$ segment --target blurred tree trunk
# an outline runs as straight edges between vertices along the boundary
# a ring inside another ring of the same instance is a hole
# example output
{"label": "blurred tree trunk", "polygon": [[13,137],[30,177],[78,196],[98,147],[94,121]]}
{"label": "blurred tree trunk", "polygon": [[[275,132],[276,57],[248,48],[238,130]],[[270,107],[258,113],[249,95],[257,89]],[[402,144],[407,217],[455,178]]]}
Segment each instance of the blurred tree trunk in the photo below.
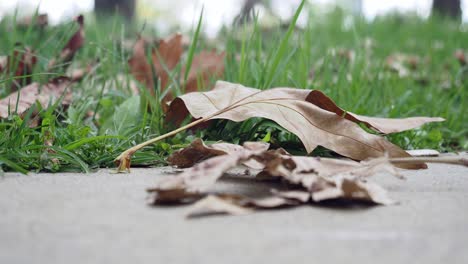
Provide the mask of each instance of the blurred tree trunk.
{"label": "blurred tree trunk", "polygon": [[362,16],[362,7],[363,5],[362,0],[336,0],[336,2],[337,6],[342,7],[344,10],[349,11],[354,15],[360,16],[361,14]]}
{"label": "blurred tree trunk", "polygon": [[453,17],[459,19],[461,18],[461,0],[433,0],[432,8],[432,12],[433,16],[435,14],[448,17]]}
{"label": "blurred tree trunk", "polygon": [[237,20],[239,24],[243,24],[252,20],[253,13],[253,9],[255,5],[260,3],[263,1],[261,0],[245,0],[240,11],[240,13],[237,17],[236,20]]}
{"label": "blurred tree trunk", "polygon": [[353,13],[353,14],[358,16],[362,15],[362,7],[363,5],[362,0],[354,0],[349,2],[351,2],[351,10]]}
{"label": "blurred tree trunk", "polygon": [[95,0],[95,5],[94,9],[98,17],[99,16],[105,16],[112,15],[116,13],[123,16],[130,21],[134,19],[133,18],[135,13],[135,4],[136,0]]}

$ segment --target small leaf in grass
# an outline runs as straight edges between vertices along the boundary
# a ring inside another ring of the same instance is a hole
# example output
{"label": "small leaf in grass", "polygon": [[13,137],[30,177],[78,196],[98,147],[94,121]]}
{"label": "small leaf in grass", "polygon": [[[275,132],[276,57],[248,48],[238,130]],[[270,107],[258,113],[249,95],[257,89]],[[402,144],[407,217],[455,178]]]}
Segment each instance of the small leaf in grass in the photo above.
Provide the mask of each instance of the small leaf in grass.
{"label": "small leaf in grass", "polygon": [[[218,53],[214,50],[212,51],[203,51],[195,55],[192,62],[192,65],[188,74],[187,80],[183,84],[185,93],[198,91],[202,90],[206,90],[209,88],[210,80],[213,79],[219,79],[223,77],[224,69],[224,64],[225,52]],[[185,67],[182,72],[186,71]]]}
{"label": "small leaf in grass", "polygon": [[463,49],[459,49],[455,51],[454,54],[455,59],[459,62],[461,66],[465,66],[467,63],[467,57],[468,57]]}
{"label": "small leaf in grass", "polygon": [[11,75],[12,81],[11,91],[16,91],[22,86],[30,84],[32,81],[32,77],[33,69],[37,61],[36,55],[33,50],[27,47],[22,47],[22,44],[16,42],[15,48],[12,55],[4,57],[0,62],[0,74],[5,72]]}
{"label": "small leaf in grass", "polygon": [[[145,85],[148,90],[154,95],[155,80],[160,79],[161,83],[161,91],[164,91],[167,87],[169,80],[170,71],[177,65],[182,55],[183,50],[182,41],[182,34],[175,34],[159,41],[157,48],[152,48],[151,57],[151,61],[152,65],[148,62],[148,58],[146,54],[146,49],[148,45],[147,41],[142,36],[138,39],[133,49],[133,55],[128,62],[131,72],[136,79]],[[154,68],[156,76],[153,76],[152,67]]]}
{"label": "small leaf in grass", "polygon": [[42,28],[47,26],[48,24],[48,15],[46,14],[36,14],[38,15],[28,16],[23,18],[19,21],[18,21],[17,25],[21,27],[32,27],[30,26]]}
{"label": "small leaf in grass", "polygon": [[22,88],[18,91],[11,94],[5,98],[0,100],[0,118],[6,118],[12,114],[16,113],[21,116],[37,102],[44,108],[54,104],[60,100],[61,106],[68,105],[72,102],[72,94],[71,87],[72,81],[66,77],[58,77],[43,85],[36,83],[32,83],[27,86]]}
{"label": "small leaf in grass", "polygon": [[420,57],[415,55],[411,55],[400,53],[395,53],[390,55],[386,58],[385,65],[387,68],[397,73],[398,73],[399,77],[403,78],[404,77],[408,77],[411,73],[411,71],[417,69],[421,63],[422,61]]}
{"label": "small leaf in grass", "polygon": [[[211,79],[217,79],[222,77],[224,72],[224,62],[225,52],[217,53],[215,50],[211,51],[203,51],[194,55],[188,73],[186,67],[182,68],[180,76],[181,80],[171,79],[171,72],[179,62],[183,53],[183,36],[180,34],[174,34],[165,39],[159,41],[157,48],[152,48],[150,64],[146,55],[146,48],[148,45],[147,41],[141,37],[137,41],[133,50],[133,55],[128,61],[131,72],[138,81],[144,84],[149,91],[154,95],[155,80],[159,79],[161,84],[160,91],[163,95],[162,104],[163,110],[167,111],[167,104],[174,98],[175,91],[167,91],[172,80],[178,82],[176,85],[184,88],[182,92],[191,92],[208,89]],[[183,80],[186,75],[188,80]]]}
{"label": "small leaf in grass", "polygon": [[78,24],[79,28],[73,36],[69,40],[61,51],[59,55],[58,59],[53,59],[49,61],[48,68],[51,69],[56,65],[63,66],[67,66],[73,59],[76,53],[84,44],[85,40],[84,21],[84,15],[80,15],[74,19]]}
{"label": "small leaf in grass", "polygon": [[1,72],[2,74],[5,69],[8,61],[8,56],[0,56],[0,74]]}

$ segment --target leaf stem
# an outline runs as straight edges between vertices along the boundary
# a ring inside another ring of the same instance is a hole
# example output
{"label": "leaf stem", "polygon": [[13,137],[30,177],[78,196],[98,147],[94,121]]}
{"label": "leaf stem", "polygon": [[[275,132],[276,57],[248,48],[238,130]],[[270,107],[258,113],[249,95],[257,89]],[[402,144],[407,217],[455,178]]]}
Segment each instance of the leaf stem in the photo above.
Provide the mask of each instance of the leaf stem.
{"label": "leaf stem", "polygon": [[116,172],[130,172],[131,157],[134,153],[144,147],[164,139],[175,135],[180,132],[195,126],[210,119],[212,116],[207,117],[199,119],[179,128],[149,140],[134,146],[121,153],[115,160],[118,167]]}
{"label": "leaf stem", "polygon": [[415,157],[395,158],[391,158],[388,160],[392,163],[403,164],[409,164],[430,163],[438,163],[449,164],[460,165],[468,167],[468,157],[466,156],[448,156],[446,157]]}

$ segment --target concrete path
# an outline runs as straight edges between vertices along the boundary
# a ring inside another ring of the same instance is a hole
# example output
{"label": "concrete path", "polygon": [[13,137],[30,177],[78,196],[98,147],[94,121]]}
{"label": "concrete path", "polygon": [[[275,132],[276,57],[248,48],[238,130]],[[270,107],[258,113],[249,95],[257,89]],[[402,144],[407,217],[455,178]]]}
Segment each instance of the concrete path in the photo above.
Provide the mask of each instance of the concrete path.
{"label": "concrete path", "polygon": [[[152,186],[158,177],[171,172],[171,168],[147,169],[134,169],[131,174],[111,174],[106,170],[91,174],[44,174],[24,176],[10,173],[0,178],[0,264],[67,263],[224,263],[393,263],[468,263],[468,168],[431,164],[429,170],[406,172],[407,180],[403,181],[390,177],[379,176],[373,179],[388,189],[393,198],[400,201],[400,205],[388,206],[346,208],[307,206],[286,210],[267,211],[244,216],[220,216],[189,220],[184,219],[188,207],[151,207],[146,204],[146,188]],[[249,186],[246,182],[227,179],[218,184],[217,188],[247,193],[267,191],[269,186],[261,185]]]}

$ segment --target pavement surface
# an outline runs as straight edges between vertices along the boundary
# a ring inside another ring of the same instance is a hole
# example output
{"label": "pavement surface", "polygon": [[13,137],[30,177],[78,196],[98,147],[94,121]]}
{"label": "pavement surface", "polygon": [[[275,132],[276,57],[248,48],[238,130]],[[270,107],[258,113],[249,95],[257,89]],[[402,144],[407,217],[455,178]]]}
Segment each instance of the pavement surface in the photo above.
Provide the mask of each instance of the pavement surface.
{"label": "pavement surface", "polygon": [[[184,217],[188,210],[186,206],[168,207],[153,207],[148,205],[145,189],[152,186],[157,179],[174,172],[170,168],[134,169],[131,174],[111,174],[108,169],[91,174],[36,174],[24,175],[9,173],[0,178],[0,264],[28,263],[217,263],[440,263],[468,263],[468,169],[460,166],[430,165],[428,170],[404,172],[408,180],[403,181],[389,176],[380,175],[373,179],[389,190],[391,197],[399,201],[399,205],[366,207],[314,206],[310,205],[284,210],[265,211],[243,216],[219,216],[188,220]],[[250,184],[245,181],[234,180],[230,177],[220,182],[215,188],[246,194],[260,193],[270,188],[265,184]]]}

